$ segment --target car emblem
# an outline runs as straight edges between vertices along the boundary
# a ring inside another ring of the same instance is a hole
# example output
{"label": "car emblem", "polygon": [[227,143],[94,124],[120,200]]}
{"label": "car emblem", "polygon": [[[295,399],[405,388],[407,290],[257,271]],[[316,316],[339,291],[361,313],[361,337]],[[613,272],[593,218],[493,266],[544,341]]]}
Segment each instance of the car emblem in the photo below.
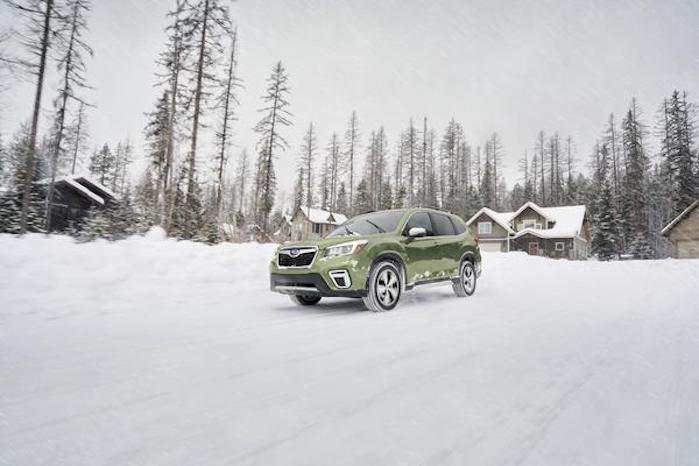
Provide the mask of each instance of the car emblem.
{"label": "car emblem", "polygon": [[293,258],[298,257],[300,253],[299,249],[294,248],[289,251],[289,256]]}

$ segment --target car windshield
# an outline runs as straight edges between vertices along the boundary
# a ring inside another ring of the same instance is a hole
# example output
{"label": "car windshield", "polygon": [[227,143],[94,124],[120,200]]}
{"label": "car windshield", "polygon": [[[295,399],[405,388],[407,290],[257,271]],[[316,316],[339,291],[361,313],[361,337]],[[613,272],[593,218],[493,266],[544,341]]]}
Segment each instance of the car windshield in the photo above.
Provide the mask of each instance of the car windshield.
{"label": "car windshield", "polygon": [[404,210],[396,210],[392,211],[380,212],[362,215],[351,219],[331,232],[327,237],[347,236],[356,235],[362,236],[371,234],[391,232],[395,230],[404,214]]}

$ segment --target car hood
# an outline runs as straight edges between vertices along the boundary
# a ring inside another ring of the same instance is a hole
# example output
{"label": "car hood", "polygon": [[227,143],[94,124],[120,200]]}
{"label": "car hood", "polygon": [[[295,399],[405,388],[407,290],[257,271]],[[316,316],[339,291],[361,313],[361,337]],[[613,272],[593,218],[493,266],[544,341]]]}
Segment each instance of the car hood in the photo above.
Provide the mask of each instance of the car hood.
{"label": "car hood", "polygon": [[293,241],[285,242],[279,245],[279,248],[290,248],[297,247],[316,246],[320,249],[324,249],[328,247],[348,242],[359,240],[368,240],[377,235],[357,236],[359,235],[349,235],[347,236],[340,236],[328,238],[312,239],[300,241]]}

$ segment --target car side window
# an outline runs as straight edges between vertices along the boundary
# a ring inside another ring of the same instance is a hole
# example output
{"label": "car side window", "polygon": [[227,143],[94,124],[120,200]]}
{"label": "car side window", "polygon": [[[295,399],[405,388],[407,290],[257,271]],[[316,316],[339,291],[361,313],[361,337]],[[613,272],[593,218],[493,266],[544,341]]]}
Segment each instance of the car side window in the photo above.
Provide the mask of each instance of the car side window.
{"label": "car side window", "polygon": [[404,235],[407,235],[411,228],[424,228],[427,232],[426,236],[433,236],[433,228],[431,220],[429,215],[425,212],[417,212],[411,216],[406,225],[404,231]]}
{"label": "car side window", "polygon": [[451,217],[449,218],[451,219],[454,229],[456,235],[460,235],[464,233],[466,229],[465,225],[463,223],[459,218]]}
{"label": "car side window", "polygon": [[447,215],[442,214],[430,213],[430,217],[432,221],[433,228],[435,236],[440,236],[455,235],[454,228],[451,221]]}

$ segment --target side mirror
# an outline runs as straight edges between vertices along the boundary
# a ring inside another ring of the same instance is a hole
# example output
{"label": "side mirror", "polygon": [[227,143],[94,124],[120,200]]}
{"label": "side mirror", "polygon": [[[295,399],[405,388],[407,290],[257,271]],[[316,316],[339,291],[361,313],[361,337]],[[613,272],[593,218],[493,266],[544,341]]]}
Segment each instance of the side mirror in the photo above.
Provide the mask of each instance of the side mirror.
{"label": "side mirror", "polygon": [[410,229],[408,233],[408,237],[412,238],[425,237],[427,233],[425,228],[419,227],[414,227]]}

